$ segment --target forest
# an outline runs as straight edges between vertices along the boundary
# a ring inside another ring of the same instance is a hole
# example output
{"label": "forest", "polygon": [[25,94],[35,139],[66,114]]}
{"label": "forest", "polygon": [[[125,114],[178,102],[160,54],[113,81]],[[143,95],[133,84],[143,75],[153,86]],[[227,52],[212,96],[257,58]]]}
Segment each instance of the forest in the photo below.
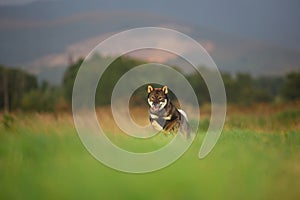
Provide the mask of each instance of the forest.
{"label": "forest", "polygon": [[[14,111],[27,111],[50,112],[71,111],[71,101],[73,85],[77,72],[81,65],[84,59],[80,59],[67,67],[60,85],[56,86],[51,85],[45,81],[39,83],[36,76],[20,69],[0,65],[0,110],[5,112]],[[228,104],[249,105],[256,103],[277,103],[288,101],[294,101],[300,98],[300,71],[295,71],[281,76],[264,76],[254,77],[250,74],[244,73],[231,74],[226,72],[221,72],[226,92]],[[101,85],[98,85],[96,96],[96,106],[104,106],[110,104],[110,99],[114,86],[120,77],[129,70],[136,66],[146,63],[145,61],[139,60],[129,57],[124,56],[115,60],[106,70],[101,78]],[[189,81],[197,96],[200,105],[210,102],[209,94],[205,83],[200,75],[196,73],[185,74],[186,79]],[[145,102],[146,96],[144,92],[145,87],[134,93],[135,105],[141,105]],[[104,57],[98,56],[94,59],[105,59]],[[175,66],[176,69],[180,71],[180,67]],[[210,70],[204,67],[203,70]]]}

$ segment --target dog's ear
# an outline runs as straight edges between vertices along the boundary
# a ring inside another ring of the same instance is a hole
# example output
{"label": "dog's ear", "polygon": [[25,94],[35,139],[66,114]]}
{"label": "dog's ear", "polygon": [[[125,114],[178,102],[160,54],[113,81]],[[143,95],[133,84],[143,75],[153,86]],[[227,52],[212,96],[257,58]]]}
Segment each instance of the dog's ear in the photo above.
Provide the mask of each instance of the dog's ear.
{"label": "dog's ear", "polygon": [[148,90],[147,88],[148,93],[152,92],[153,91],[153,87],[150,85],[148,85]]}
{"label": "dog's ear", "polygon": [[162,91],[166,94],[168,94],[168,87],[167,86],[163,86],[162,89]]}

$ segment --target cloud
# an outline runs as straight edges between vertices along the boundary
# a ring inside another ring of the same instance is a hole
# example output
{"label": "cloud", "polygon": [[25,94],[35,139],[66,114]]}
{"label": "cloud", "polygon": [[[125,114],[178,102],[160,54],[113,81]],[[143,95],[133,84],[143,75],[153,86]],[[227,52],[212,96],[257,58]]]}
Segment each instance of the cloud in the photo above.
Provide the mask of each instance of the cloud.
{"label": "cloud", "polygon": [[36,1],[37,0],[0,0],[0,6],[5,5],[21,5],[29,3]]}
{"label": "cloud", "polygon": [[[145,41],[149,40],[150,36],[152,41],[154,41],[154,49],[140,49],[135,51],[129,52],[125,55],[150,62],[165,63],[165,64],[169,61],[178,59],[178,55],[171,52],[166,51],[158,48],[163,46],[177,51],[180,55],[184,55],[193,54],[196,50],[186,40],[181,37],[173,36],[167,37],[157,34],[146,33],[134,36],[134,39],[126,38],[120,38],[116,40],[114,44],[110,44],[101,49],[100,54],[104,56],[113,56],[117,55],[120,56],[128,47],[133,46],[142,46]],[[34,68],[37,73],[39,66],[53,67],[57,67],[66,66],[70,64],[71,60],[74,61],[78,60],[80,58],[85,58],[97,45],[111,36],[116,34],[116,32],[112,32],[110,33],[102,34],[95,37],[92,37],[67,46],[64,52],[60,53],[50,54],[37,59],[27,64],[30,68]],[[215,50],[215,45],[212,41],[204,40],[199,43],[210,53]],[[119,45],[121,41],[124,45]]]}
{"label": "cloud", "polygon": [[100,19],[113,18],[123,17],[127,15],[129,13],[123,12],[109,12],[105,11],[97,12],[99,11],[96,11],[92,12],[85,12],[72,15],[56,19],[44,19],[18,18],[4,17],[0,18],[0,30],[21,30],[25,28],[27,29],[30,28],[47,28],[52,27],[57,28],[57,26],[62,26],[67,25],[73,23],[77,23],[81,22],[79,21]]}
{"label": "cloud", "polygon": [[96,45],[110,36],[114,34],[115,33],[107,33],[98,36],[86,39],[70,45],[66,47],[64,52],[60,53],[49,54],[36,59],[26,64],[26,66],[31,67],[29,68],[34,69],[33,72],[38,73],[38,68],[41,67],[60,67],[69,65],[71,61],[75,61],[81,58],[85,58],[93,49]]}
{"label": "cloud", "polygon": [[159,27],[162,27],[176,30],[182,32],[186,33],[190,33],[194,30],[191,27],[177,24],[173,23],[168,23],[164,24],[160,24]]}

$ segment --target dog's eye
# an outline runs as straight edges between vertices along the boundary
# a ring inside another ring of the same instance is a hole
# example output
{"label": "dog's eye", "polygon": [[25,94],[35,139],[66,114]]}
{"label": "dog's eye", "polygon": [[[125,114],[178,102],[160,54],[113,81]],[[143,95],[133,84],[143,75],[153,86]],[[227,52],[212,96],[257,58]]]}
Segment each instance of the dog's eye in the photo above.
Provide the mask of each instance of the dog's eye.
{"label": "dog's eye", "polygon": [[164,99],[161,97],[159,97],[160,102],[162,100]]}

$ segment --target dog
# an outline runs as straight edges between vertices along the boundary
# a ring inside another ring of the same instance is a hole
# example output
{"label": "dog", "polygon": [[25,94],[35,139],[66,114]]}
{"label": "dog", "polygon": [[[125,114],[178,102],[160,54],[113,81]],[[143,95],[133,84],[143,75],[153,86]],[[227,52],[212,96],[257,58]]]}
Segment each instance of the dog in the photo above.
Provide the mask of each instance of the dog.
{"label": "dog", "polygon": [[190,137],[190,126],[188,122],[187,114],[182,110],[175,107],[170,100],[168,96],[168,87],[164,86],[161,88],[154,88],[150,85],[148,85],[148,103],[150,107],[150,115],[149,117],[151,125],[158,131],[163,131],[166,133],[172,132],[177,133],[179,129],[179,131],[188,138]]}

